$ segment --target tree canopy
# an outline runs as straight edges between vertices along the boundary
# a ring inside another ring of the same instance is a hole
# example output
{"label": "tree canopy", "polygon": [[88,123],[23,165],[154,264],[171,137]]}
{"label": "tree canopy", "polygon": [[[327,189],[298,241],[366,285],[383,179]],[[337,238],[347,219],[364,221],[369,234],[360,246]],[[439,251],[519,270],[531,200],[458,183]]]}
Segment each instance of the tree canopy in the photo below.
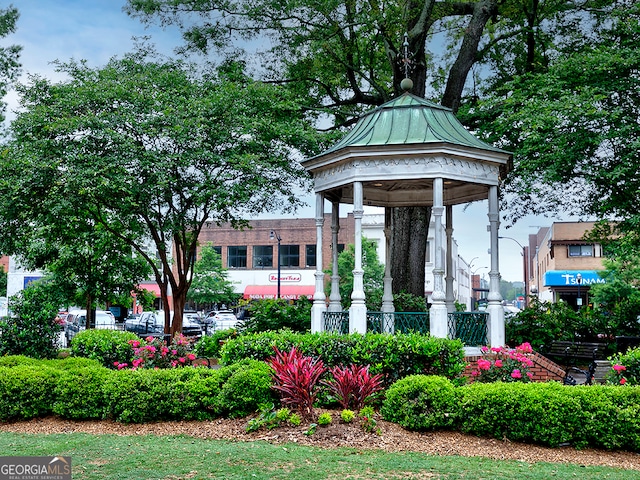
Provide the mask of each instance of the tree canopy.
{"label": "tree canopy", "polygon": [[[0,46],[0,98],[4,98],[13,82],[17,79],[21,66],[19,62],[20,54],[22,47],[17,45]],[[0,8],[0,38],[4,38],[16,31],[16,26],[19,16],[19,12],[13,5],[6,8]],[[4,121],[4,114],[6,107],[6,103],[0,103],[0,122]]]}
{"label": "tree canopy", "polygon": [[[241,64],[227,63],[216,70],[199,68],[177,61],[156,59],[138,52],[94,69],[81,62],[58,63],[57,68],[70,79],[56,84],[36,76],[20,88],[22,111],[11,125],[12,141],[0,158],[0,238],[8,242],[23,233],[55,221],[58,229],[69,220],[63,214],[71,209],[123,242],[148,263],[163,294],[166,330],[172,333],[181,330],[182,312],[192,278],[198,235],[205,224],[228,222],[239,225],[246,216],[268,210],[293,210],[300,202],[296,194],[306,187],[307,176],[295,158],[316,151],[315,134],[288,90],[251,80],[243,74]],[[175,314],[171,325],[167,299],[171,289]],[[20,244],[5,245],[17,250]]]}
{"label": "tree canopy", "polygon": [[200,253],[200,257],[195,263],[192,283],[186,298],[200,305],[225,304],[231,304],[235,300],[237,296],[234,291],[232,282],[228,278],[228,271],[223,267],[221,257],[216,251],[213,245],[210,244],[201,246]]}

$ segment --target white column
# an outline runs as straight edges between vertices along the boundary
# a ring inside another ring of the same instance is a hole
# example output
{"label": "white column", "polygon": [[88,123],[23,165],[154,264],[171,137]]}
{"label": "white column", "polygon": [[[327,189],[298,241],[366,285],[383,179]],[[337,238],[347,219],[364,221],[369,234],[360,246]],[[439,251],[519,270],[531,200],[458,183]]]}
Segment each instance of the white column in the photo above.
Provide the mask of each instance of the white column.
{"label": "white column", "polygon": [[385,265],[385,269],[383,281],[382,312],[394,312],[395,310],[393,303],[391,267],[392,234],[393,230],[392,221],[392,213],[390,207],[385,207],[385,223],[384,227],[385,247],[385,257],[384,261]]}
{"label": "white column", "polygon": [[490,237],[491,267],[489,274],[489,287],[487,311],[489,315],[488,335],[489,341],[491,347],[499,347],[505,345],[505,329],[504,310],[502,304],[502,297],[500,293],[499,252],[499,217],[498,186],[489,187],[488,212]]}
{"label": "white column", "polygon": [[435,178],[433,182],[433,202],[432,211],[434,219],[435,230],[434,235],[434,287],[431,295],[432,303],[429,316],[430,320],[430,332],[434,337],[443,338],[447,338],[448,334],[448,316],[447,307],[445,302],[446,298],[443,282],[444,270],[442,251],[442,236],[443,232],[442,217],[444,209],[443,202],[443,178]]}
{"label": "white column", "polygon": [[353,290],[351,296],[351,306],[349,310],[349,329],[350,333],[366,333],[366,309],[363,279],[364,272],[362,266],[362,219],[364,211],[363,208],[363,190],[361,182],[354,182],[353,187],[354,193],[353,197],[354,207],[354,229],[355,263],[353,273]]}
{"label": "white column", "polygon": [[331,287],[328,311],[333,312],[342,312],[341,298],[339,288],[339,281],[340,279],[338,269],[338,234],[340,229],[339,222],[339,202],[332,202],[332,223],[331,227],[332,237],[331,242],[332,264]]}
{"label": "white column", "polygon": [[446,304],[448,313],[455,312],[455,297],[453,288],[454,278],[454,271],[452,253],[453,252],[452,243],[453,226],[452,221],[452,206],[448,205],[446,209],[446,275],[445,279],[446,285]]}
{"label": "white column", "polygon": [[393,302],[391,267],[391,256],[393,232],[392,215],[391,207],[385,207],[385,223],[384,227],[385,245],[385,269],[383,281],[383,291],[381,311],[383,312],[383,323],[382,328],[385,333],[394,333],[393,313],[396,311]]}
{"label": "white column", "polygon": [[312,333],[320,332],[324,330],[323,319],[324,313],[327,309],[326,304],[326,298],[324,289],[323,254],[322,256],[323,240],[324,208],[324,198],[322,194],[318,193],[316,195],[316,266],[315,279],[315,288],[314,297],[311,314],[311,329]]}

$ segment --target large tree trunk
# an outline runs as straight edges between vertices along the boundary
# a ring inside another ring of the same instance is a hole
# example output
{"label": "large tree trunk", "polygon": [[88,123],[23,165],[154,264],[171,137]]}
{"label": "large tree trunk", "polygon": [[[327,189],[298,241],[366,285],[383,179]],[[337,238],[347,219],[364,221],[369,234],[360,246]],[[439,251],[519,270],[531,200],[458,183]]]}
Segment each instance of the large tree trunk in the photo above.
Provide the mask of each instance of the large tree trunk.
{"label": "large tree trunk", "polygon": [[393,279],[392,288],[393,293],[407,292],[422,297],[425,293],[425,272],[426,250],[431,209],[430,207],[401,207],[392,209],[393,221],[393,239],[391,247],[391,275]]}

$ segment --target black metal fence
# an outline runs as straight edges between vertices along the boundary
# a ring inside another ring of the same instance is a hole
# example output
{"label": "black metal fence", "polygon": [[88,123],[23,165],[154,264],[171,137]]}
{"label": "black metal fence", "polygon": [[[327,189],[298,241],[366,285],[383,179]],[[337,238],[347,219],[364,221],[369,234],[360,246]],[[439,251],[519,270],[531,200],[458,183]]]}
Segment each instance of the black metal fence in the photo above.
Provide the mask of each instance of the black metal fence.
{"label": "black metal fence", "polygon": [[[428,334],[430,330],[429,312],[395,312],[391,313],[381,312],[367,312],[367,331],[375,333],[393,333],[397,332],[408,333],[412,332],[417,333]],[[449,338],[458,338],[467,346],[480,346],[488,344],[487,330],[488,312],[454,312],[448,314],[448,328]],[[325,312],[323,318],[323,330],[331,332],[345,334],[349,333],[349,312]]]}

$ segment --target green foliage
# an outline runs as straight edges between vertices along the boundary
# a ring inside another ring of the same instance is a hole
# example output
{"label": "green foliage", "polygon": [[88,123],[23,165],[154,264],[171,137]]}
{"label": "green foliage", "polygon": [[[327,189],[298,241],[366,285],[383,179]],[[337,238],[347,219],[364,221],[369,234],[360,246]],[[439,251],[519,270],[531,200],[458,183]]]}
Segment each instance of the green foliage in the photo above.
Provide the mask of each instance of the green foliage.
{"label": "green foliage", "polygon": [[0,367],[0,421],[23,420],[51,415],[55,388],[60,379],[60,371],[35,364],[31,365],[22,364],[11,367]]}
{"label": "green foliage", "polygon": [[193,350],[198,357],[215,358],[219,358],[220,354],[220,350],[222,346],[228,339],[236,337],[237,333],[235,329],[227,329],[223,330],[217,330],[210,335],[202,336],[195,344]]}
{"label": "green foliage", "polygon": [[21,291],[10,299],[9,308],[15,315],[3,319],[0,323],[0,355],[25,355],[36,358],[54,358],[58,352],[57,343],[60,327],[55,320],[60,304],[55,292],[47,282],[40,280]]}
{"label": "green foliage", "polygon": [[448,379],[441,376],[411,375],[396,382],[388,389],[381,410],[381,414],[386,420],[394,422],[410,430],[434,430],[454,427],[459,414],[458,409],[460,393]]}
{"label": "green foliage", "polygon": [[318,417],[317,422],[319,426],[327,426],[331,424],[332,422],[332,417],[331,413],[327,412],[322,412]]}
{"label": "green foliage", "polygon": [[0,266],[0,297],[6,297],[7,295],[7,273],[4,269],[4,266]]}
{"label": "green foliage", "polygon": [[462,395],[460,407],[460,427],[463,432],[479,435],[489,435],[495,438],[534,443],[555,447],[569,443],[577,448],[591,447],[612,449],[625,448],[636,450],[640,447],[638,429],[640,422],[638,418],[640,391],[636,388],[625,388],[597,385],[593,386],[569,387],[554,382],[546,383],[497,383],[488,384],[474,384],[460,388]]}
{"label": "green foliage", "polygon": [[[377,249],[377,245],[375,241],[362,237],[362,267],[364,272],[363,281],[363,285],[368,309],[374,311],[379,311],[382,294],[382,289],[385,266],[378,260]],[[338,262],[339,288],[342,306],[346,309],[351,305],[351,294],[353,290],[353,271],[355,267],[355,244],[350,244],[338,255]],[[328,270],[324,272],[331,275],[332,271]]]}
{"label": "green foliage", "polygon": [[248,306],[249,318],[244,320],[242,331],[252,333],[267,331],[275,331],[283,329],[288,329],[295,332],[305,332],[310,330],[310,323],[312,302],[307,297],[302,297],[293,303],[283,299],[268,299],[252,301]]}
{"label": "green foliage", "polygon": [[401,292],[394,295],[394,306],[397,312],[427,312],[427,305],[426,298],[422,296],[415,295],[407,292]]}
{"label": "green foliage", "polygon": [[275,346],[282,351],[289,351],[294,345],[306,356],[318,357],[329,367],[340,365],[370,365],[371,374],[383,373],[386,386],[402,377],[413,374],[433,374],[445,376],[451,379],[459,378],[465,367],[463,344],[458,340],[441,339],[417,334],[357,334],[343,335],[330,333],[300,334],[288,332],[267,332],[260,334],[243,335],[228,341],[221,349],[221,363],[231,364],[245,358],[265,360],[271,356]]}
{"label": "green foliage", "polygon": [[198,304],[231,304],[237,296],[234,292],[233,284],[228,279],[228,272],[223,266],[221,257],[215,250],[211,243],[201,246],[200,257],[195,263],[194,268],[193,278],[186,298]]}
{"label": "green foliage", "polygon": [[[62,80],[58,83],[35,77],[17,88],[22,102],[11,127],[11,138],[0,159],[0,251],[30,256],[39,245],[74,246],[63,232],[104,232],[104,242],[116,238],[127,246],[129,255],[139,254],[145,258],[165,296],[171,283],[175,310],[171,333],[179,329],[200,231],[206,223],[228,222],[241,227],[247,214],[255,216],[266,211],[290,211],[302,203],[296,194],[307,187],[308,176],[299,162],[291,161],[292,150],[306,156],[317,152],[317,133],[297,102],[295,92],[273,84],[253,81],[240,69],[231,77],[226,69],[155,58],[152,52],[137,52],[120,59],[112,58],[105,66],[94,68],[83,62],[56,63]],[[82,246],[92,247],[91,241],[83,236]]]}
{"label": "green foliage", "polygon": [[104,366],[110,368],[116,368],[116,363],[128,363],[130,366],[133,359],[134,351],[130,342],[139,340],[138,336],[131,332],[115,330],[89,329],[77,333],[73,340],[71,347],[72,355],[97,360]]}
{"label": "green foliage", "polygon": [[616,385],[640,385],[640,348],[631,348],[624,352],[620,352],[608,357],[612,365],[612,369],[607,376],[607,382]]}
{"label": "green foliage", "polygon": [[606,329],[600,317],[587,310],[577,312],[564,302],[542,302],[532,297],[528,307],[515,315],[506,319],[505,326],[507,345],[519,345],[528,341],[536,351],[543,345],[548,346],[555,340],[575,341],[579,338],[583,341],[589,341],[596,340],[598,334],[610,333]]}
{"label": "green foliage", "polygon": [[351,410],[347,409],[343,409],[341,412],[340,416],[341,420],[345,423],[351,423],[355,418],[355,412]]}
{"label": "green foliage", "polygon": [[107,369],[96,366],[80,368],[64,368],[55,387],[54,395],[55,401],[52,409],[53,413],[64,418],[76,420],[103,419],[105,413],[106,405],[103,389],[104,382],[109,374]]}
{"label": "green foliage", "polygon": [[222,414],[231,418],[243,417],[257,411],[262,405],[272,404],[277,400],[272,387],[272,372],[268,365],[263,362],[250,361],[238,365],[233,371],[220,390],[217,401]]}

